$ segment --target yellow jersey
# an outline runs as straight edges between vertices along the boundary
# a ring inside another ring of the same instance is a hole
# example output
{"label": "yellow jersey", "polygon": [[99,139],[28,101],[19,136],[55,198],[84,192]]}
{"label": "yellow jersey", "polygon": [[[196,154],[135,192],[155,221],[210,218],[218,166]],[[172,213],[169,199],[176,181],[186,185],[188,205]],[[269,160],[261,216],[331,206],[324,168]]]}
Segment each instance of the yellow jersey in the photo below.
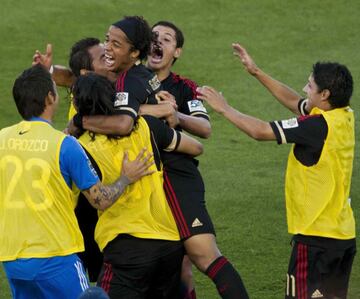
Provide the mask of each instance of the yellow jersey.
{"label": "yellow jersey", "polygon": [[[95,238],[101,250],[112,240],[119,234],[128,234],[140,238],[158,239],[167,240],[178,240],[180,239],[176,224],[169,206],[167,202],[163,188],[163,174],[153,165],[149,170],[156,170],[152,175],[146,176],[134,183],[128,186],[126,190],[118,200],[110,207],[103,212],[99,213],[99,219],[95,231]],[[128,136],[116,140],[107,138],[107,136],[96,134],[93,141],[87,132],[82,135],[79,140],[98,165],[102,175],[102,182],[105,184],[111,184],[120,176],[124,152],[127,151],[130,160],[134,160],[143,148],[152,149],[150,131],[147,122],[141,117],[140,117],[132,133]]]}
{"label": "yellow jersey", "polygon": [[76,203],[74,196],[61,174],[59,158],[61,145],[66,135],[55,129],[49,124],[42,121],[23,121],[15,125],[4,129],[0,131],[0,261],[9,261],[21,258],[42,258],[67,255],[84,250],[83,239],[75,215],[74,210]]}
{"label": "yellow jersey", "polygon": [[350,107],[346,107],[327,111],[323,111],[317,108],[313,109],[310,114],[322,114],[328,126],[328,134],[325,140],[319,161],[315,165],[309,166],[305,166],[296,159],[293,148],[289,154],[286,178],[286,202],[288,229],[289,233],[332,238],[339,239],[351,239],[355,237],[355,222],[349,196],[353,164],[355,139],[354,132],[354,114]]}

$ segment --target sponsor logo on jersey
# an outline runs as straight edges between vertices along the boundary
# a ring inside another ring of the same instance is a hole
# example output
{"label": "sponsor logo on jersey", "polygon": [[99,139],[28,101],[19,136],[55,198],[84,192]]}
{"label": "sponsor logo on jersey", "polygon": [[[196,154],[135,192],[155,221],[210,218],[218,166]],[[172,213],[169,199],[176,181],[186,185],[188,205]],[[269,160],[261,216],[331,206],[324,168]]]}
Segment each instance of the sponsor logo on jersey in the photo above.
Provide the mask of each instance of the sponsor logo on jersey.
{"label": "sponsor logo on jersey", "polygon": [[117,92],[116,94],[116,98],[114,103],[114,107],[125,106],[123,105],[128,105],[128,92]]}
{"label": "sponsor logo on jersey", "polygon": [[292,118],[290,119],[281,121],[282,125],[283,128],[286,129],[298,127],[298,123],[297,118]]}
{"label": "sponsor logo on jersey", "polygon": [[311,298],[324,298],[323,294],[317,289],[318,290],[315,290],[313,294],[312,293]]}
{"label": "sponsor logo on jersey", "polygon": [[203,226],[203,224],[204,223],[200,222],[201,221],[197,218],[196,217],[192,224],[192,227],[196,227]]}
{"label": "sponsor logo on jersey", "polygon": [[186,103],[188,103],[189,111],[192,112],[197,111],[201,111],[207,113],[206,109],[203,104],[200,100],[194,99],[195,100],[191,100]]}
{"label": "sponsor logo on jersey", "polygon": [[161,83],[158,78],[156,74],[152,79],[148,81],[149,84],[154,91],[158,89],[160,87]]}

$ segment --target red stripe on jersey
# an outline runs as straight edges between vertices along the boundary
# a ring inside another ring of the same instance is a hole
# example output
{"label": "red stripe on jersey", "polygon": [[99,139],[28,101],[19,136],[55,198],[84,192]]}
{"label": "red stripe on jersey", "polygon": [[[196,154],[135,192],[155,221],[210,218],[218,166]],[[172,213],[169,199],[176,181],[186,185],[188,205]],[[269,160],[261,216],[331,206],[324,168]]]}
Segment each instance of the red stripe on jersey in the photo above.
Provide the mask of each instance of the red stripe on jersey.
{"label": "red stripe on jersey", "polygon": [[174,73],[172,73],[172,78],[175,83],[181,81],[191,89],[193,94],[193,98],[196,98],[198,94],[196,91],[196,90],[198,86],[195,82],[191,80],[184,77],[182,77]]}
{"label": "red stripe on jersey", "polygon": [[182,212],[179,203],[172,186],[166,172],[164,171],[163,170],[165,192],[167,196],[166,196],[171,209],[179,230],[181,238],[186,238],[190,236],[190,232]]}
{"label": "red stripe on jersey", "polygon": [[164,189],[167,201],[169,205],[175,220],[181,237],[182,239],[185,234],[184,229],[182,225],[180,220],[180,216],[176,208],[175,209],[175,204],[168,186],[166,181],[164,178]]}
{"label": "red stripe on jersey", "polygon": [[105,268],[103,277],[101,282],[101,286],[107,294],[108,292],[109,294],[110,287],[110,283],[113,277],[112,267],[111,264],[105,263],[104,264]]}
{"label": "red stripe on jersey", "polygon": [[127,75],[127,71],[126,71],[122,73],[121,73],[117,79],[116,84],[116,91],[119,92],[123,92],[124,90],[124,84],[125,76]]}
{"label": "red stripe on jersey", "polygon": [[308,120],[306,119],[319,117],[322,115],[320,114],[315,114],[313,115],[303,115],[299,117],[298,116],[298,120],[301,122],[302,121]]}

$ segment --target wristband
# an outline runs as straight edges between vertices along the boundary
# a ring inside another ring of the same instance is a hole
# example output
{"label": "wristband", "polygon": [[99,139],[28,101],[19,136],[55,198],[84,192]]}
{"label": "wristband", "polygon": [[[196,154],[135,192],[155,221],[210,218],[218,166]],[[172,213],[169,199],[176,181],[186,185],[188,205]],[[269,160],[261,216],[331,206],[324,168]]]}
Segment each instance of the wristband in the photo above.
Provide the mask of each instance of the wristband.
{"label": "wristband", "polygon": [[54,66],[52,65],[51,64],[49,71],[50,74],[53,74],[54,70]]}
{"label": "wristband", "polygon": [[82,115],[81,115],[78,113],[74,115],[73,120],[74,125],[80,129],[84,130],[83,129]]}

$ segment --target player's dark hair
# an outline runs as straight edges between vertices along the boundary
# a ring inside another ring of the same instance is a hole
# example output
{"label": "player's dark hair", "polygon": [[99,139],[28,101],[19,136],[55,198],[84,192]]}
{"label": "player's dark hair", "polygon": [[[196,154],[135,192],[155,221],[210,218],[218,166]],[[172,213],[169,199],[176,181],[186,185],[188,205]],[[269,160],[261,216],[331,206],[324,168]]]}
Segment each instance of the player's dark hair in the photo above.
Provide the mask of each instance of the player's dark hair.
{"label": "player's dark hair", "polygon": [[48,96],[49,92],[56,96],[56,91],[54,85],[54,83],[48,70],[39,64],[28,69],[24,70],[22,74],[15,80],[14,85],[12,91],[13,95],[18,111],[24,120],[28,120],[32,117],[38,117],[44,112],[45,106],[46,97]]}
{"label": "player's dark hair", "polygon": [[93,71],[93,60],[89,52],[89,49],[94,46],[100,44],[100,40],[96,38],[90,38],[92,37],[88,38],[85,38],[80,40],[73,45],[70,52],[69,60],[69,64],[70,68],[76,77],[80,76],[80,70],[83,69]]}
{"label": "player's dark hair", "polygon": [[177,48],[182,48],[184,44],[184,36],[181,30],[174,24],[168,21],[159,21],[153,25],[152,28],[152,29],[157,26],[161,26],[168,27],[174,30],[175,31],[176,45]]}
{"label": "player's dark hair", "polygon": [[131,45],[131,51],[139,50],[139,54],[138,59],[142,60],[147,57],[151,49],[152,35],[151,29],[149,25],[145,19],[141,16],[126,16],[121,20],[112,24],[112,25],[122,30],[126,34],[127,40]]}
{"label": "player's dark hair", "polygon": [[330,91],[329,102],[332,108],[337,108],[344,107],[348,106],[353,90],[353,79],[351,74],[347,67],[338,63],[326,62],[318,62],[313,65],[313,70],[312,72],[314,80],[317,85],[320,92],[326,89]]}
{"label": "player's dark hair", "polygon": [[[93,73],[88,74],[79,76],[74,84],[72,88],[72,93],[74,98],[73,102],[76,108],[78,113],[83,116],[98,115],[115,115],[114,100],[116,96],[116,91],[113,85],[107,78],[97,74]],[[93,132],[89,132],[90,136],[94,139],[95,134]],[[118,136],[114,135],[108,135],[109,138],[118,138]]]}
{"label": "player's dark hair", "polygon": [[[184,44],[184,36],[181,30],[174,24],[168,21],[159,21],[153,25],[152,28],[152,29],[157,26],[162,26],[167,27],[173,29],[175,33],[176,43],[176,48],[182,48]],[[178,59],[174,57],[174,59],[172,63],[173,65],[176,61]]]}

